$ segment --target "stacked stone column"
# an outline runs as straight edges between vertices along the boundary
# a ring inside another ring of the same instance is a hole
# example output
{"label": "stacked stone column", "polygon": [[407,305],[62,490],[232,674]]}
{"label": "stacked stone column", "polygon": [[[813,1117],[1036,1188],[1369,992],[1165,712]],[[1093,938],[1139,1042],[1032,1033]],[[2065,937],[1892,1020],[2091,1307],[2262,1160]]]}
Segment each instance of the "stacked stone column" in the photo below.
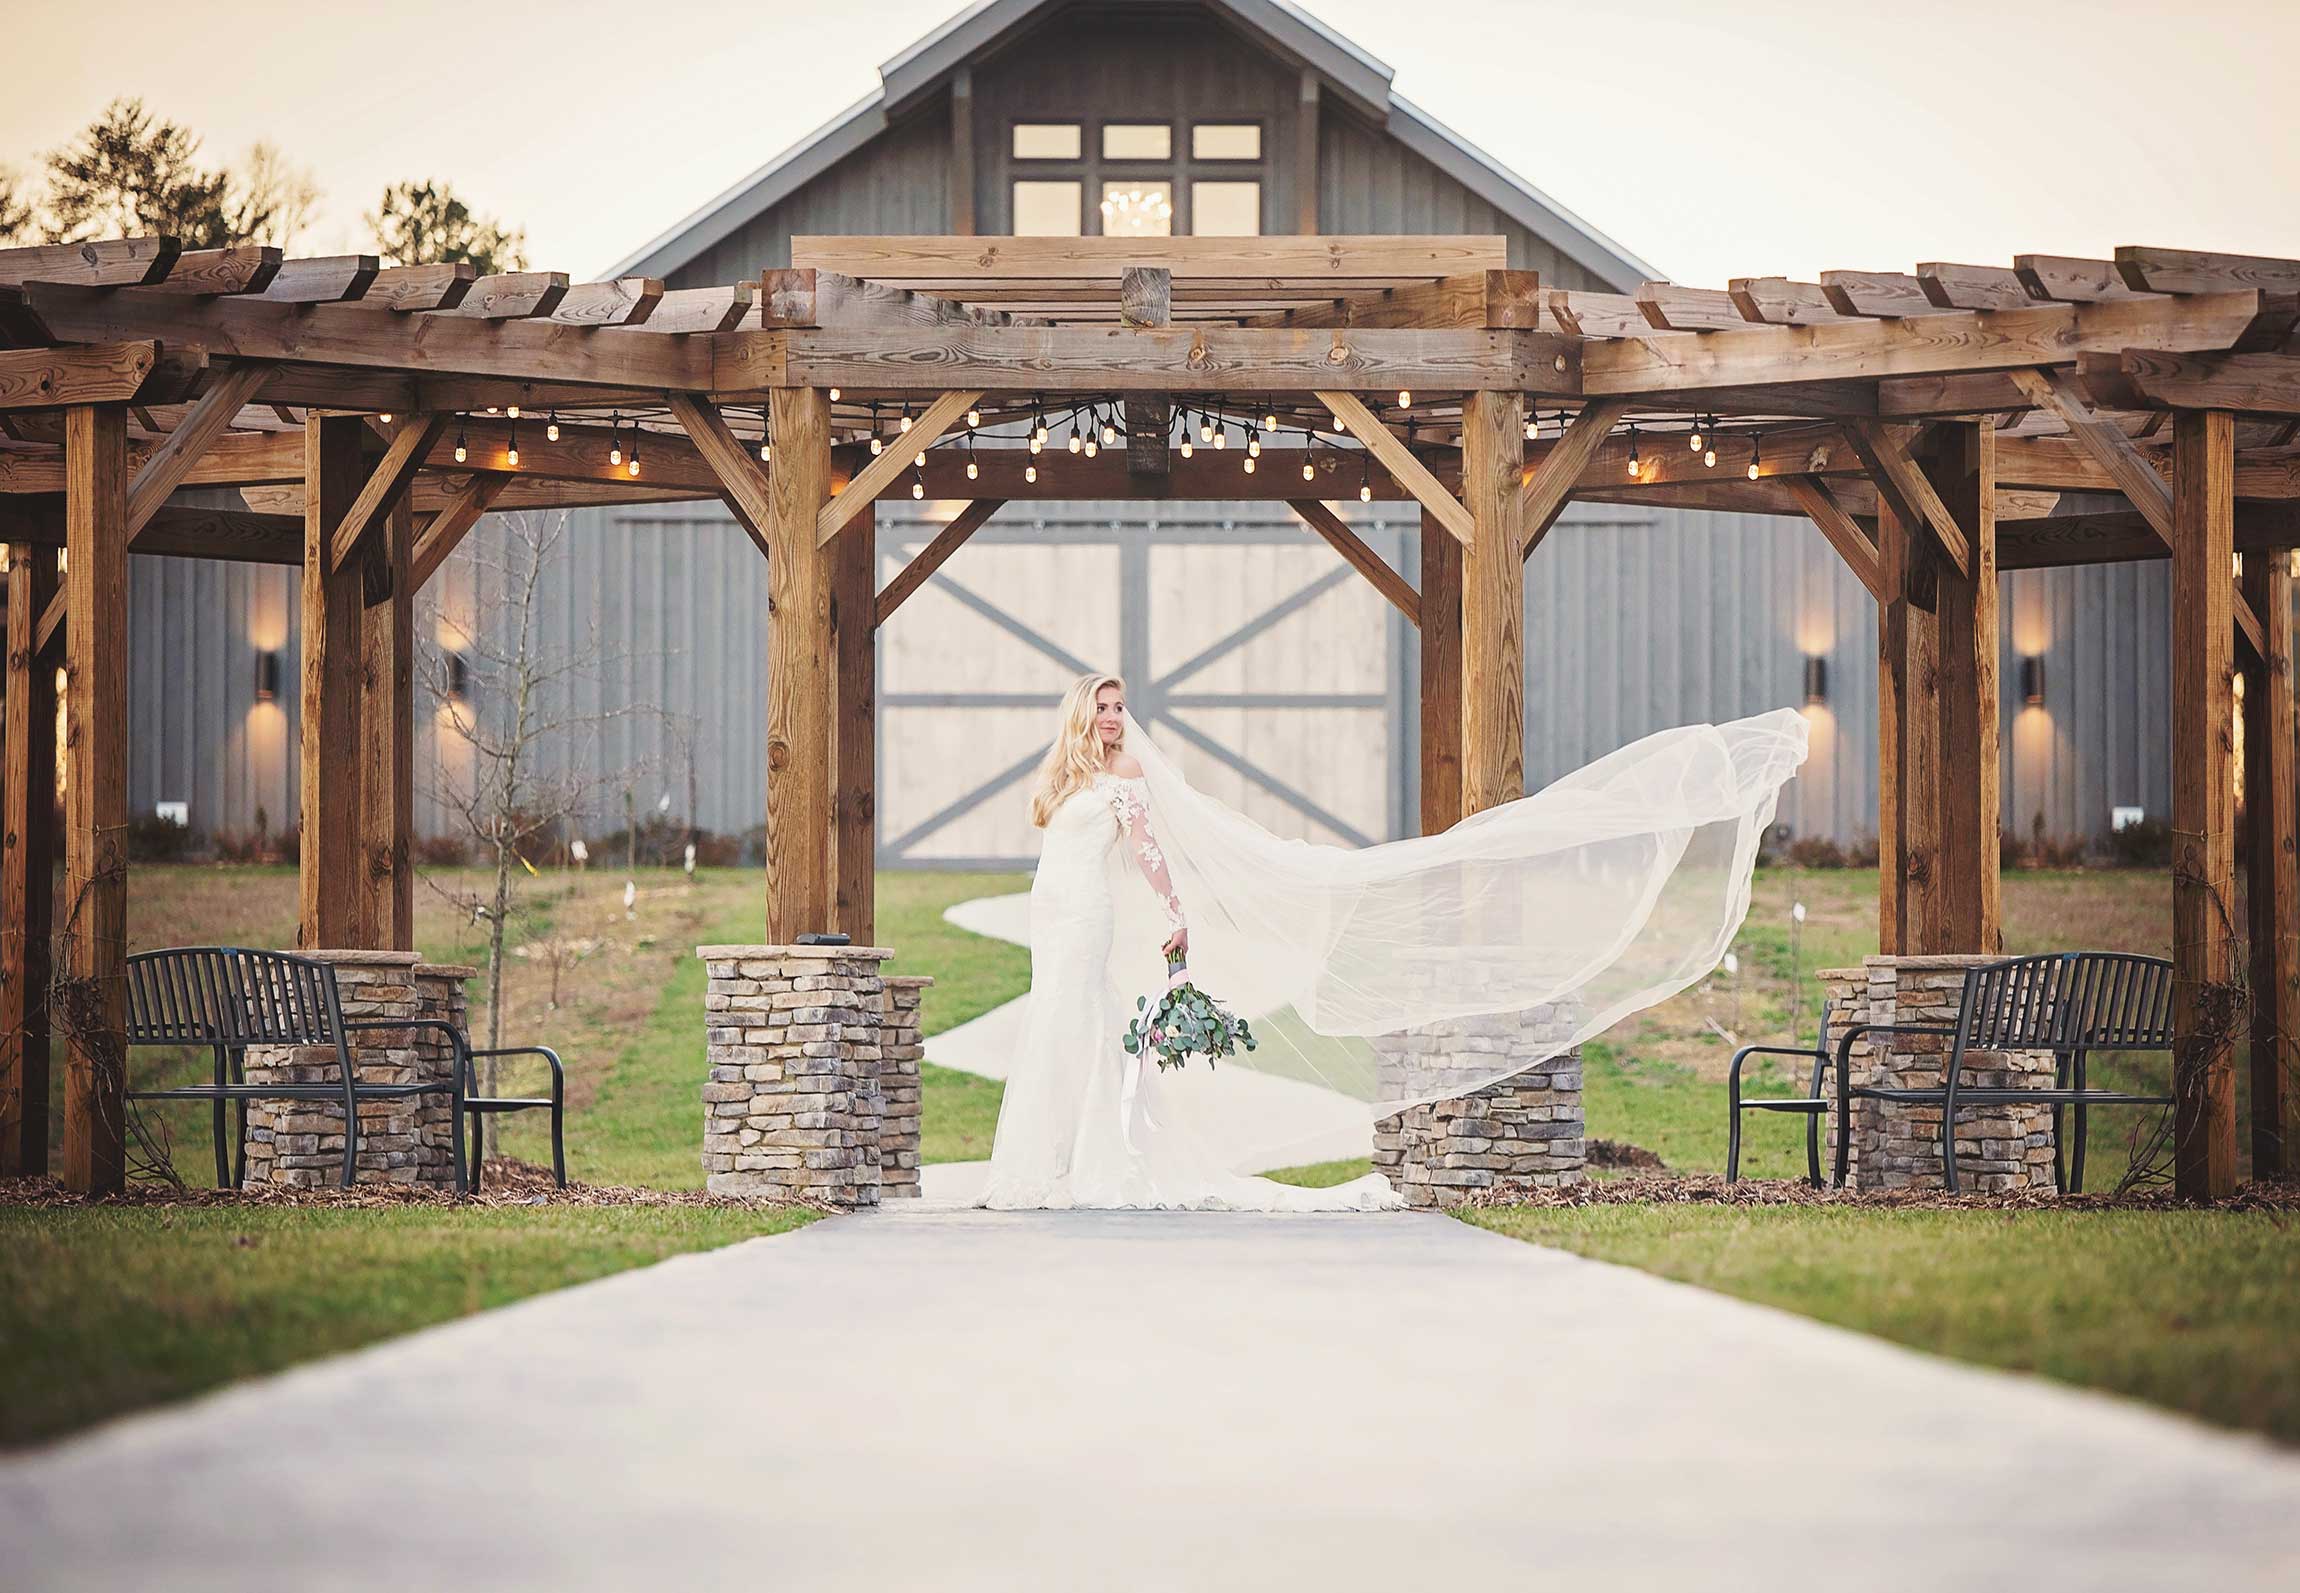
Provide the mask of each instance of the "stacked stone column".
{"label": "stacked stone column", "polygon": [[1385,1100],[1425,1095],[1452,1080],[1486,1079],[1507,1071],[1502,1080],[1416,1105],[1377,1122],[1373,1164],[1413,1208],[1448,1207],[1472,1199],[1578,1183],[1584,1176],[1586,1151],[1579,1050],[1565,1047],[1575,1028],[1572,1011],[1559,1003],[1514,1012],[1453,1020],[1375,1038],[1378,1089]]}
{"label": "stacked stone column", "polygon": [[[880,1077],[888,1002],[880,964],[893,953],[882,947],[725,945],[697,948],[707,972],[706,1011],[708,1074],[705,1084],[703,1162],[710,1192],[855,1208],[878,1205],[883,1186],[884,1108]],[[915,1169],[915,1127],[908,1150]]]}
{"label": "stacked stone column", "polygon": [[[1924,1024],[1952,1028],[1958,1020],[1965,970],[1996,958],[1975,955],[1869,956],[1860,968],[1825,970],[1820,974],[1831,1006],[1831,1062],[1824,1076],[1824,1091],[1834,1095],[1835,1038],[1856,1023]],[[1941,1189],[1946,1181],[1940,1136],[1942,1109],[1938,1104],[1855,1099],[1852,1103],[1847,1187],[1865,1189]],[[2049,1104],[1961,1106],[1954,1142],[1962,1190],[1988,1192],[2052,1186],[2055,1136]],[[1847,1064],[1851,1084],[1887,1088],[1939,1088],[1954,1041],[1951,1035],[1871,1035],[1856,1042]],[[2056,1075],[2052,1052],[1967,1052],[1960,1086],[2050,1089]],[[1832,1112],[1828,1140],[1833,1156],[1838,1129]]]}
{"label": "stacked stone column", "polygon": [[889,976],[884,979],[878,1076],[881,1105],[879,1162],[882,1199],[915,1198],[921,1194],[920,1153],[921,1087],[920,1066],[923,1055],[921,1005],[924,990],[934,982],[928,976]]}
{"label": "stacked stone column", "polygon": [[[417,954],[361,950],[298,953],[334,965],[343,1019],[348,1023],[390,1020],[442,1019],[463,1031],[467,1020],[465,984],[475,973],[468,967],[423,963]],[[359,1144],[355,1159],[355,1178],[445,1188],[453,1186],[452,1103],[445,1091],[359,1103]],[[257,1100],[249,1103],[244,1186],[317,1187],[339,1179],[344,1138],[343,1106],[339,1100]],[[434,1030],[386,1028],[348,1034],[354,1077],[360,1085],[449,1084],[453,1049]],[[341,1076],[333,1047],[249,1047],[244,1074],[251,1084],[339,1085]]]}

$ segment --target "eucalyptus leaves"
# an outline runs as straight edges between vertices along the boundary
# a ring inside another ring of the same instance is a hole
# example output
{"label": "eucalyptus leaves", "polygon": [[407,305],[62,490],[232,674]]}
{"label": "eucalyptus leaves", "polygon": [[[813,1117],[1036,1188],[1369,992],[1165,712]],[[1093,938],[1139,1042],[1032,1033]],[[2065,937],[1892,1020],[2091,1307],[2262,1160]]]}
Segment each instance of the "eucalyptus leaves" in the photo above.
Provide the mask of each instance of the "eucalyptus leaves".
{"label": "eucalyptus leaves", "polygon": [[1173,978],[1153,1007],[1149,997],[1137,997],[1137,1016],[1129,1021],[1121,1041],[1127,1054],[1155,1060],[1161,1069],[1183,1067],[1192,1056],[1204,1055],[1212,1066],[1216,1058],[1233,1056],[1241,1045],[1250,1052],[1257,1044],[1247,1021],[1234,1015],[1190,981],[1179,979],[1182,963],[1176,958],[1169,965]]}

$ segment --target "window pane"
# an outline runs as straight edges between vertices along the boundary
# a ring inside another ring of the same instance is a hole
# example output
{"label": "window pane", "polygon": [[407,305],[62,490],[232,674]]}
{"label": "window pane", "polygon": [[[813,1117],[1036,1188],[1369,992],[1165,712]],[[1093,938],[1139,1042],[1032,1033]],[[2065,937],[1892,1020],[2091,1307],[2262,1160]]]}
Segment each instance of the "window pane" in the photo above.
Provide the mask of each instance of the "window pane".
{"label": "window pane", "polygon": [[1076,124],[1017,123],[1013,128],[1013,158],[1021,159],[1078,160],[1082,154],[1081,128]]}
{"label": "window pane", "polygon": [[1166,124],[1106,124],[1102,130],[1102,155],[1105,160],[1168,160],[1172,153],[1172,128]]}
{"label": "window pane", "polygon": [[1112,181],[1104,184],[1101,205],[1102,231],[1105,236],[1169,236],[1172,231],[1172,188],[1169,182],[1134,182]]}
{"label": "window pane", "polygon": [[1192,230],[1198,236],[1258,236],[1261,232],[1261,184],[1251,181],[1201,181],[1192,184]]}
{"label": "window pane", "polygon": [[1233,124],[1201,123],[1192,128],[1192,157],[1201,160],[1259,160],[1261,156],[1261,127],[1257,124]]}
{"label": "window pane", "polygon": [[1017,181],[1013,186],[1012,230],[1016,236],[1079,236],[1082,231],[1083,186],[1078,181]]}

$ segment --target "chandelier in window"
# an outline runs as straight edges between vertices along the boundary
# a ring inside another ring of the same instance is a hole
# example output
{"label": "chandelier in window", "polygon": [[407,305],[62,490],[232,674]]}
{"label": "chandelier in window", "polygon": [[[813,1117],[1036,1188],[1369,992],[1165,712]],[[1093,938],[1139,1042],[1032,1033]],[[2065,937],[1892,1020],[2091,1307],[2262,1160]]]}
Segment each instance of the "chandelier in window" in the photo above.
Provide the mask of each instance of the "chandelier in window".
{"label": "chandelier in window", "polygon": [[1100,204],[1104,236],[1165,236],[1170,234],[1173,208],[1167,193],[1157,188],[1107,191]]}

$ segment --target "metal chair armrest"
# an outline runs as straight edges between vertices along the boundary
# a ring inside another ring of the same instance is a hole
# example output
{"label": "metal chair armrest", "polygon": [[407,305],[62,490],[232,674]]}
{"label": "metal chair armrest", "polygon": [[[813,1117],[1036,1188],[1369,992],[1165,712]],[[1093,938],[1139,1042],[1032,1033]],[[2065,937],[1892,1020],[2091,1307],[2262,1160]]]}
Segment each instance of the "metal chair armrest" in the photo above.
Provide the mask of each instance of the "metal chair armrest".
{"label": "metal chair armrest", "polygon": [[564,1086],[564,1067],[556,1051],[549,1047],[528,1046],[470,1050],[465,1053],[469,1059],[530,1055],[543,1057],[550,1069],[555,1093]]}
{"label": "metal chair armrest", "polygon": [[1751,1045],[1742,1047],[1734,1053],[1729,1070],[1729,1082],[1738,1082],[1745,1058],[1756,1055],[1770,1055],[1810,1059],[1814,1054],[1813,1048],[1769,1045]]}

